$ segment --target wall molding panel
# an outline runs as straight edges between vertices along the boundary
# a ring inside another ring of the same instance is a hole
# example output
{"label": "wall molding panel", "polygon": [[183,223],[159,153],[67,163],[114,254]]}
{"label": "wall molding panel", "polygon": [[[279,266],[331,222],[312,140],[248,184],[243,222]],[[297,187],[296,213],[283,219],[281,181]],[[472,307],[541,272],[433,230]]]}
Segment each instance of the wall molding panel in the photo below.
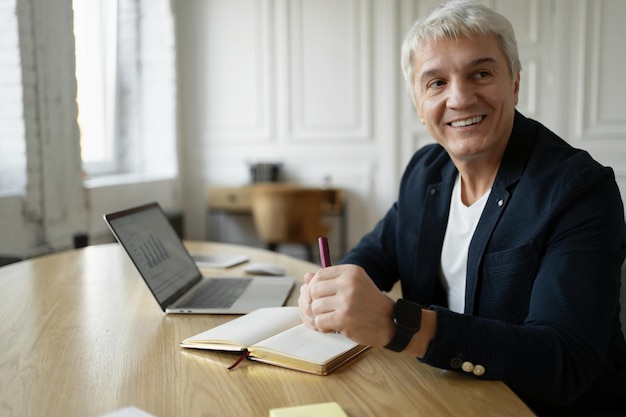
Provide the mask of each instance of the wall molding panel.
{"label": "wall molding panel", "polygon": [[199,62],[206,77],[199,85],[204,87],[202,98],[204,105],[198,107],[205,109],[204,128],[211,142],[246,143],[258,143],[269,142],[275,139],[274,108],[275,99],[274,76],[273,72],[275,51],[274,40],[273,2],[269,0],[211,0],[207,2],[205,35],[206,50],[204,59]]}
{"label": "wall molding panel", "polygon": [[551,16],[551,4],[544,1],[542,5],[536,0],[521,1],[517,0],[494,0],[491,5],[495,10],[504,15],[510,20],[514,28],[522,66],[519,102],[517,107],[525,116],[533,118],[543,118],[542,112],[546,106],[541,102],[542,92],[546,85],[545,75],[550,72],[546,60],[550,53],[545,50],[548,43],[547,31],[543,30],[544,19]]}
{"label": "wall molding panel", "polygon": [[577,112],[575,120],[580,121],[577,125],[576,136],[583,143],[588,141],[625,139],[626,130],[626,85],[623,81],[623,65],[619,64],[623,61],[623,40],[618,35],[620,27],[624,24],[623,18],[626,14],[626,3],[618,1],[584,1],[583,6],[583,15],[587,17],[588,24],[581,27],[581,35],[583,52],[579,64],[580,80],[579,85],[584,86],[577,105]]}
{"label": "wall molding panel", "polygon": [[533,118],[538,118],[537,114],[539,110],[539,91],[538,91],[540,83],[538,72],[539,63],[537,59],[531,59],[527,60],[522,60],[522,70],[518,105],[516,106],[525,116]]}
{"label": "wall molding panel", "polygon": [[573,34],[570,49],[577,52],[570,59],[571,77],[569,85],[570,104],[564,123],[569,133],[568,140],[575,146],[586,150],[603,165],[610,166],[618,173],[617,180],[621,190],[626,189],[626,182],[623,175],[626,170],[626,147],[624,143],[626,135],[626,85],[623,80],[624,50],[623,46],[624,20],[626,16],[626,2],[615,0],[578,0],[572,10],[573,21],[577,22],[571,29]]}
{"label": "wall molding panel", "polygon": [[371,44],[371,0],[294,0],[287,3],[289,10],[289,54],[288,58],[289,72],[289,137],[296,143],[324,140],[372,141],[372,121]]}

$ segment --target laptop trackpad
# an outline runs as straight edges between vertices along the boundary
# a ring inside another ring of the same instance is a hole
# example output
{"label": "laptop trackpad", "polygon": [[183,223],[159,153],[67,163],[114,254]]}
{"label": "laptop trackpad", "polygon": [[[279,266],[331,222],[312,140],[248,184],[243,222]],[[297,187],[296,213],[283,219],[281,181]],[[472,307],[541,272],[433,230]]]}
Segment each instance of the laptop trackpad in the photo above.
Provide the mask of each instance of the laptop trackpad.
{"label": "laptop trackpad", "polygon": [[294,279],[290,277],[264,277],[260,278],[254,278],[240,297],[232,306],[232,310],[239,310],[243,309],[251,311],[258,308],[282,306],[286,300],[295,283]]}

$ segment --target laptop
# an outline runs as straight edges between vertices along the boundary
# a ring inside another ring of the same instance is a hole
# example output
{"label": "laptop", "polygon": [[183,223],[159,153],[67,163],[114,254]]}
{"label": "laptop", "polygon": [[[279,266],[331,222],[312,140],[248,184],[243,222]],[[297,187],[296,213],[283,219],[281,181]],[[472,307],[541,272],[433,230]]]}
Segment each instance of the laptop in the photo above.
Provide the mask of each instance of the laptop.
{"label": "laptop", "polygon": [[103,216],[115,237],[127,253],[163,311],[169,313],[212,314],[244,314],[263,307],[277,307],[283,305],[296,281],[291,277],[256,277],[252,276],[232,277],[203,277],[195,262],[172,227],[159,204],[154,202]]}

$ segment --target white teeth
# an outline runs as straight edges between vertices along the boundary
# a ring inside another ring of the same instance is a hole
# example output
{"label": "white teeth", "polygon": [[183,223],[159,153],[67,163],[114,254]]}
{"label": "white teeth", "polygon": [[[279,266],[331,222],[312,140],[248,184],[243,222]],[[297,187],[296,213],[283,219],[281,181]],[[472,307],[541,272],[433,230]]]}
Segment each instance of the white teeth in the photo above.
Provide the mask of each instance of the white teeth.
{"label": "white teeth", "polygon": [[451,124],[452,127],[462,127],[471,125],[480,122],[483,118],[483,116],[478,116],[467,119],[453,122]]}

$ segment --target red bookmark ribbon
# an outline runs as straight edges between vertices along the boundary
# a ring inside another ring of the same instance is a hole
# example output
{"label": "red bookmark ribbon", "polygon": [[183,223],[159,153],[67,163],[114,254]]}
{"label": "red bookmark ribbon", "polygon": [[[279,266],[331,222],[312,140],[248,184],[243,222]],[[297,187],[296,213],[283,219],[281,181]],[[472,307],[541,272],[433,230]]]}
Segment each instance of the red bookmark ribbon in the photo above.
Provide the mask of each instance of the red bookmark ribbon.
{"label": "red bookmark ribbon", "polygon": [[229,371],[234,369],[245,359],[249,357],[250,353],[247,349],[245,349],[240,356],[232,365],[227,368]]}

